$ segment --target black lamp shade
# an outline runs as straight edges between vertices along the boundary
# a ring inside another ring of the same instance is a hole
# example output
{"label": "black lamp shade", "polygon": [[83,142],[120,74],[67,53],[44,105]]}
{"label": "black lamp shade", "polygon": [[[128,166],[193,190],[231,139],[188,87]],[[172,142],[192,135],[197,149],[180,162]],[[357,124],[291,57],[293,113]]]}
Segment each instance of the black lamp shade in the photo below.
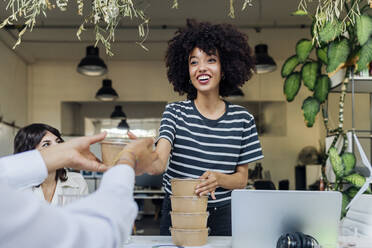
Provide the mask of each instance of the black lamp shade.
{"label": "black lamp shade", "polygon": [[86,49],[86,57],[83,58],[80,62],[77,68],[77,71],[82,74],[88,76],[101,76],[107,73],[107,67],[103,60],[99,57],[99,51],[98,47],[90,46],[89,45]]}
{"label": "black lamp shade", "polygon": [[103,101],[112,101],[118,98],[118,94],[117,93],[112,87],[112,81],[108,79],[106,79],[102,81],[102,87],[97,91],[96,95],[96,99]]}
{"label": "black lamp shade", "polygon": [[116,105],[114,110],[111,115],[110,118],[115,119],[126,119],[126,114],[123,112],[122,107],[123,106],[117,105]]}
{"label": "black lamp shade", "polygon": [[129,129],[129,126],[127,122],[126,123],[126,119],[122,119],[118,125],[117,128],[120,129]]}
{"label": "black lamp shade", "polygon": [[271,58],[268,54],[268,46],[265,44],[260,44],[255,46],[256,69],[256,70],[258,74],[273,72],[272,71],[276,70],[276,64],[272,57]]}

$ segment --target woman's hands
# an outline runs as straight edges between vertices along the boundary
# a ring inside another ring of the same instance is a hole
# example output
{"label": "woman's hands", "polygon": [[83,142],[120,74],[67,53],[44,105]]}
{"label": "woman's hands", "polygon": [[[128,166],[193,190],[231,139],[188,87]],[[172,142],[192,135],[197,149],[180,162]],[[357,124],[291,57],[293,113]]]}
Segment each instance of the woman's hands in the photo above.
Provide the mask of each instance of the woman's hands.
{"label": "woman's hands", "polygon": [[79,170],[97,171],[101,172],[105,171],[109,168],[100,161],[94,154],[90,152],[90,145],[101,141],[105,138],[106,134],[105,132],[93,136],[85,137],[75,138],[63,143],[61,143],[55,146],[51,146],[47,148],[40,151],[41,156],[42,156],[49,173],[60,168],[67,167]]}
{"label": "woman's hands", "polygon": [[215,195],[215,191],[216,189],[219,185],[219,172],[207,171],[199,178],[201,179],[205,179],[203,182],[196,186],[196,190],[195,193],[200,196],[205,195],[211,194],[212,199],[216,199]]}
{"label": "woman's hands", "polygon": [[[167,163],[170,153],[171,149],[171,145],[169,141],[165,139],[160,139],[157,143],[155,150],[158,156],[159,157],[155,160],[153,162],[150,173],[146,172],[153,175],[162,174],[166,169]],[[127,133],[130,139],[133,140],[138,140],[137,136],[131,132],[129,130]]]}
{"label": "woman's hands", "polygon": [[128,144],[124,148],[121,156],[117,164],[126,164],[132,167],[135,171],[136,175],[140,175],[144,173],[153,174],[153,164],[158,162],[159,158],[157,153],[153,150],[154,139],[150,138],[142,138],[134,140]]}

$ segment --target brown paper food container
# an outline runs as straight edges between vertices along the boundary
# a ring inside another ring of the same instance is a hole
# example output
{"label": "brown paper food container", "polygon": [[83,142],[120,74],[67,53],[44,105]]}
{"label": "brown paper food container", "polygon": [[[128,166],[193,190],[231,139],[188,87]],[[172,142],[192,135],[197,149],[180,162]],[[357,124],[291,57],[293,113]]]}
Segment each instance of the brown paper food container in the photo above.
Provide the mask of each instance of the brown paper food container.
{"label": "brown paper food container", "polygon": [[208,212],[194,213],[171,212],[170,212],[171,215],[172,227],[178,229],[199,229],[206,228],[207,226],[207,221],[209,214]]}
{"label": "brown paper food container", "polygon": [[195,191],[196,186],[202,182],[202,179],[195,179],[187,178],[189,179],[172,178],[171,181],[172,195],[177,196],[196,196]]}
{"label": "brown paper food container", "polygon": [[171,228],[171,233],[172,239],[174,244],[180,246],[202,246],[206,244],[207,243],[208,235],[208,230],[207,228],[199,229],[181,229]]}
{"label": "brown paper food container", "polygon": [[126,144],[127,144],[131,141],[130,140],[121,138],[110,138],[103,140],[101,143],[101,147],[102,161],[105,165],[112,166],[119,160],[121,153]]}
{"label": "brown paper food container", "polygon": [[171,205],[173,213],[174,212],[192,213],[199,212],[205,212],[207,208],[208,196],[200,196],[202,197],[194,196],[172,196],[174,195],[170,196],[171,200]]}

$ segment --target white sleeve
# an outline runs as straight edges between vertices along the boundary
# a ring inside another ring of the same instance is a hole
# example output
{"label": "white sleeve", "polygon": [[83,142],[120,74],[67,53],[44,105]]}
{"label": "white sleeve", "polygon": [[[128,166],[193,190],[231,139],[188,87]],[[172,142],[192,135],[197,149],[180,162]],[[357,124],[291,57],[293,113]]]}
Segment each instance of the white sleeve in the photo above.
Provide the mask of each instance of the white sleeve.
{"label": "white sleeve", "polygon": [[56,208],[49,205],[38,202],[32,195],[12,189],[6,185],[0,185],[0,198],[7,199],[0,204],[0,247],[4,248],[17,247],[36,247],[40,248],[61,247],[73,247],[86,248],[103,247],[119,247],[126,236],[130,234],[133,223],[137,213],[137,206],[133,199],[134,172],[131,167],[124,165],[118,165],[106,172],[103,177],[100,188],[94,193],[86,197],[63,208]]}
{"label": "white sleeve", "polygon": [[7,184],[11,187],[19,189],[27,188],[41,184],[46,178],[48,174],[47,168],[41,155],[38,150],[33,150],[13,155],[7,156],[0,158],[0,183]]}

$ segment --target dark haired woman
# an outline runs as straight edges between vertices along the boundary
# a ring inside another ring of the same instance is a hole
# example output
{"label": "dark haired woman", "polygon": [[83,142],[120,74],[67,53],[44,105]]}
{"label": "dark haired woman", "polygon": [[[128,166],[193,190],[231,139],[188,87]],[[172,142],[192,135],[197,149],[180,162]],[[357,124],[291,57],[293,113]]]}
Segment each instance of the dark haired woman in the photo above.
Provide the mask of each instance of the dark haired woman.
{"label": "dark haired woman", "polygon": [[[31,188],[32,192],[42,200],[44,200],[54,205],[58,205],[58,195],[84,195],[88,194],[88,189],[87,184],[83,177],[79,173],[69,172],[64,169],[58,169],[57,171],[50,173],[44,182],[40,185]],[[63,142],[60,132],[56,129],[48,125],[39,123],[35,123],[27,126],[19,130],[14,139],[14,154],[35,149],[41,150],[46,148]]]}
{"label": "dark haired woman", "polygon": [[230,95],[251,78],[254,68],[254,61],[246,36],[229,24],[214,25],[207,23],[199,23],[188,20],[187,25],[184,29],[179,30],[169,42],[166,57],[167,76],[175,91],[181,95],[186,94],[188,100],[168,104],[163,114],[156,149],[162,164],[154,165],[159,174],[165,171],[163,181],[164,186],[167,194],[163,202],[160,230],[161,235],[169,235],[169,228],[171,224],[169,212],[171,209],[169,197],[172,193],[170,183],[171,178],[201,178],[205,181],[197,186],[196,193],[200,195],[210,195],[208,202],[208,208],[209,214],[208,225],[211,229],[210,235],[231,235],[231,190],[246,187],[248,178],[248,164],[263,157],[253,116],[244,108],[221,99]]}

